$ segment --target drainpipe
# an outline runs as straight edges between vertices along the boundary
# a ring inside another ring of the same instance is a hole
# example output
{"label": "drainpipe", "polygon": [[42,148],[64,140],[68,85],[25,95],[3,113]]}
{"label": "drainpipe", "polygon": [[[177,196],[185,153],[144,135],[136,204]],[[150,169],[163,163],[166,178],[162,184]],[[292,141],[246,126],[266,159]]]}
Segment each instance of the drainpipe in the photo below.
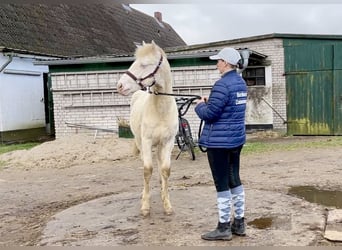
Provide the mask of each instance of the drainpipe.
{"label": "drainpipe", "polygon": [[0,74],[8,65],[9,64],[11,63],[13,58],[13,54],[9,54],[8,57],[9,55],[8,61],[4,62],[6,63],[0,67]]}

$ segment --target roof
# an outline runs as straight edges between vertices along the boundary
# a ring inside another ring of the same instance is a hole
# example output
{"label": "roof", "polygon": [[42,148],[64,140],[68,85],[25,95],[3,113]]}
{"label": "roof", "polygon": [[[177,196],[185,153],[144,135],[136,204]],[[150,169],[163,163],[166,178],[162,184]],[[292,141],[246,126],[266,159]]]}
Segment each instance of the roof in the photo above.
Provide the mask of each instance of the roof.
{"label": "roof", "polygon": [[[84,57],[78,58],[55,59],[43,60],[39,60],[34,63],[40,65],[66,65],[85,64],[100,63],[123,62],[131,62],[135,60],[135,58],[133,54],[122,56],[113,56],[115,55],[107,56]],[[182,51],[174,52],[176,51],[171,52],[165,51],[168,59],[175,59],[198,58],[207,58],[212,55],[217,53],[220,50],[216,49],[202,49],[204,50],[192,51]],[[253,50],[249,50],[250,52],[250,58],[256,61],[260,61],[264,60],[267,56],[257,52]],[[240,50],[242,49],[237,49]]]}
{"label": "roof", "polygon": [[85,56],[112,55],[121,55],[129,53],[135,50],[135,43],[148,42],[153,40],[162,48],[181,46],[187,45],[168,23],[166,23],[123,4],[114,2],[111,4],[79,4],[75,5],[63,4],[48,5],[40,4],[0,4],[0,47],[2,51],[19,51],[28,53],[70,57]]}
{"label": "roof", "polygon": [[[229,46],[236,47],[237,44],[268,39],[300,39],[317,40],[315,39],[324,40],[342,40],[342,35],[331,35],[309,34],[301,34],[279,33],[273,33],[261,35],[241,38],[200,44],[190,45],[182,45],[166,48],[165,51],[169,59],[176,59],[209,57],[218,51],[221,46]],[[38,61],[34,64],[43,65],[62,65],[81,64],[96,63],[119,62],[125,62],[134,61],[134,56],[132,52],[126,55],[116,55],[96,57],[71,58],[52,60]],[[257,62],[261,62],[265,60],[267,56],[251,49],[250,59]],[[245,48],[237,48],[238,50]]]}
{"label": "roof", "polygon": [[173,48],[169,48],[168,51],[184,51],[199,50],[205,48],[215,47],[228,46],[233,46],[233,48],[235,44],[250,42],[265,40],[270,39],[296,39],[319,40],[342,40],[342,35],[316,34],[303,34],[283,33],[269,33],[271,34],[266,34],[246,37],[233,39],[229,40],[225,40],[214,42],[198,44],[191,45],[179,46]]}

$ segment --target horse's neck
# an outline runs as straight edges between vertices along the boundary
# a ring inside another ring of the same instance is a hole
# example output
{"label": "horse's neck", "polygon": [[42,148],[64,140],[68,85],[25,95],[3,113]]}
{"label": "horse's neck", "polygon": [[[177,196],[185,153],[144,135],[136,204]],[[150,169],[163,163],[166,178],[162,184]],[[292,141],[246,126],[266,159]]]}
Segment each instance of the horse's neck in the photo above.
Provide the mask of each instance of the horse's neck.
{"label": "horse's neck", "polygon": [[154,89],[153,90],[157,92],[162,94],[158,95],[153,94],[151,97],[154,106],[157,113],[161,116],[166,116],[172,106],[172,102],[174,102],[174,97],[170,96],[164,95],[163,94],[172,94],[173,91],[172,86],[172,80],[171,69],[168,67],[164,66],[164,68],[161,68],[159,77],[161,77],[156,81],[160,80],[159,84],[155,85]]}
{"label": "horse's neck", "polygon": [[168,116],[170,112],[170,110],[172,106],[172,102],[174,102],[174,98],[172,96],[158,95],[155,95],[151,96],[153,104],[154,110],[155,115],[160,117],[162,119]]}
{"label": "horse's neck", "polygon": [[161,82],[155,86],[155,90],[160,93],[172,93],[172,76],[170,67],[164,66],[164,68],[161,68],[160,71],[159,79],[157,79]]}
{"label": "horse's neck", "polygon": [[162,95],[165,94],[172,94],[172,85],[170,82],[165,84],[167,86],[164,88],[160,88],[156,89],[157,92],[162,94],[153,94],[151,96],[152,101],[157,113],[161,115],[164,115],[168,113],[172,104],[173,101],[174,103],[174,97],[166,95]]}
{"label": "horse's neck", "polygon": [[167,86],[162,88],[160,87],[154,89],[154,91],[158,92],[159,93],[163,93],[172,94],[173,91],[171,83],[167,83],[169,84]]}

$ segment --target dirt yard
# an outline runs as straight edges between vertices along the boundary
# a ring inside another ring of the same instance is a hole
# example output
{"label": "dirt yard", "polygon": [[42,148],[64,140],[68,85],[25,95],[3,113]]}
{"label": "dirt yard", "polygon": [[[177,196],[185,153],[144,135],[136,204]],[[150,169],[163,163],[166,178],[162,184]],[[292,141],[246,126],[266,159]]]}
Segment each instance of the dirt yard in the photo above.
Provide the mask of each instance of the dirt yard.
{"label": "dirt yard", "polygon": [[[317,246],[342,245],[341,243],[328,241],[323,237],[327,213],[332,207],[309,202],[299,197],[288,194],[290,187],[303,186],[312,186],[324,190],[341,191],[342,147],[303,148],[292,150],[242,155],[241,175],[246,191],[246,220],[248,224],[246,237],[234,237],[231,242],[210,242],[201,240],[200,235],[216,226],[217,222],[216,196],[205,154],[197,152],[195,161],[191,161],[184,152],[179,159],[175,160],[178,149],[174,151],[170,181],[170,194],[175,213],[170,216],[164,216],[159,193],[159,181],[156,168],[152,175],[151,215],[147,218],[140,217],[139,212],[143,175],[140,159],[131,155],[131,139],[113,138],[95,140],[91,136],[78,136],[46,142],[30,150],[12,152],[0,156],[0,246],[110,246],[121,245],[144,246]],[[261,139],[273,143],[285,143],[289,144],[300,141],[327,141],[330,137],[294,137],[292,138],[273,138]],[[249,140],[259,140],[254,137]]]}

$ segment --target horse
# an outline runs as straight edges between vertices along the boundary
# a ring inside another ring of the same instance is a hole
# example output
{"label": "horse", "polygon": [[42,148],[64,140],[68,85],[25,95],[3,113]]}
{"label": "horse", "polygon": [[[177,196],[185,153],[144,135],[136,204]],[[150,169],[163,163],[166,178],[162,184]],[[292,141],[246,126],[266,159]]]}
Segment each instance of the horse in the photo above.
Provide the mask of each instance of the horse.
{"label": "horse", "polygon": [[152,151],[155,147],[156,156],[160,179],[161,189],[161,197],[163,204],[165,214],[170,215],[174,212],[170,200],[168,188],[171,169],[171,155],[174,145],[174,141],[178,128],[178,113],[175,99],[172,95],[172,81],[171,69],[165,53],[153,40],[150,44],[143,42],[142,46],[138,47],[135,52],[135,60],[126,72],[122,75],[117,84],[118,93],[124,96],[132,95],[130,106],[130,127],[134,136],[134,144],[135,152],[140,154],[143,165],[144,184],[141,201],[141,213],[144,217],[150,215],[150,181],[153,169]]}

